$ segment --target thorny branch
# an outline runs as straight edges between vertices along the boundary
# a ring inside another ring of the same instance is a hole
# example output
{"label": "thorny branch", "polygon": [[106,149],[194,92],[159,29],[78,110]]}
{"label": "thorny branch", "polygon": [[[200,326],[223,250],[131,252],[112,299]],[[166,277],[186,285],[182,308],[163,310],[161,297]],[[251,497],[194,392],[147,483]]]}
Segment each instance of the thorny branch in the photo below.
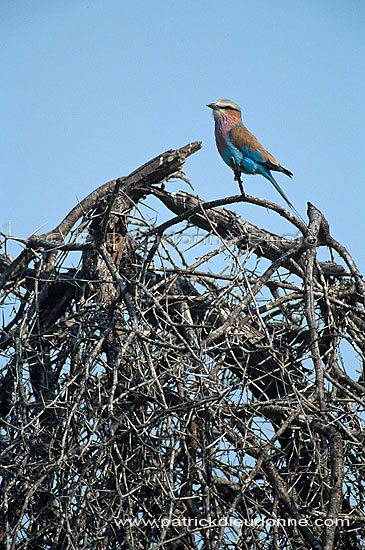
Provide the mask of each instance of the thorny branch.
{"label": "thorny branch", "polygon": [[[364,492],[365,459],[363,430],[365,338],[364,279],[347,249],[331,237],[329,224],[321,212],[308,203],[308,226],[281,206],[250,195],[237,195],[208,202],[188,192],[171,193],[165,187],[172,177],[190,183],[181,169],[187,158],[202,146],[197,142],[156,157],[130,174],[102,185],[74,207],[57,227],[46,234],[15,240],[25,248],[15,259],[5,253],[0,256],[1,302],[6,313],[0,340],[2,355],[0,387],[0,472],[1,476],[0,549],[193,549],[360,549],[365,535]],[[256,226],[225,207],[245,201],[283,217],[298,234],[294,239],[282,237]]]}

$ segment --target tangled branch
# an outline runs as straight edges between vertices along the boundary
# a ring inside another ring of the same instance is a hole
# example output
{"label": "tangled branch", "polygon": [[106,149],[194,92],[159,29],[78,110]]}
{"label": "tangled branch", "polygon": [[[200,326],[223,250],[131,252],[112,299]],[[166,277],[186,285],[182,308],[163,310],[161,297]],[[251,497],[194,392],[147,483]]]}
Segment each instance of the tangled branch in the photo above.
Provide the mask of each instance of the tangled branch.
{"label": "tangled branch", "polygon": [[[308,226],[279,205],[248,195],[237,195],[208,202],[188,192],[168,192],[166,185],[172,177],[188,181],[181,166],[202,145],[198,142],[156,157],[126,177],[107,182],[79,203],[56,228],[45,234],[17,240],[25,247],[16,259],[0,254],[1,303],[8,314],[1,333],[0,462],[2,506],[0,512],[0,546],[9,549],[141,549],[145,548],[180,549],[359,549],[365,536],[364,493],[364,376],[357,371],[365,364],[365,283],[350,253],[331,236],[328,221],[314,205],[308,204]],[[224,207],[241,202],[266,208],[285,218],[299,234],[295,239],[278,236],[254,225]],[[150,208],[159,202],[159,214]]]}

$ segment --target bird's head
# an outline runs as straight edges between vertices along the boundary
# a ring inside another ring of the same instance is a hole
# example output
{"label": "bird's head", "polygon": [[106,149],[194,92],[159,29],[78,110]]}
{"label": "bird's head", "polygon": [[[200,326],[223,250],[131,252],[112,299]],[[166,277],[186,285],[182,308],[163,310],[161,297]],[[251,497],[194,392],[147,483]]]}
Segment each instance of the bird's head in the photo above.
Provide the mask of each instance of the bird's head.
{"label": "bird's head", "polygon": [[241,110],[239,106],[235,103],[228,99],[219,99],[214,102],[206,105],[213,110],[213,115],[216,122],[225,118],[231,118],[238,121],[241,119]]}

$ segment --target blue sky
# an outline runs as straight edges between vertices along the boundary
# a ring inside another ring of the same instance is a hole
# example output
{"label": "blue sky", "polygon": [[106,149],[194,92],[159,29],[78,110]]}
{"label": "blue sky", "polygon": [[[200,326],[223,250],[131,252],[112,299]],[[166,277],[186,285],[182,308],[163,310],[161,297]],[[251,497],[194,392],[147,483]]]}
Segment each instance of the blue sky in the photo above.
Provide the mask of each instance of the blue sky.
{"label": "blue sky", "polygon": [[[293,181],[279,174],[278,181],[303,216],[308,200],[321,209],[330,223],[333,236],[349,249],[361,269],[365,272],[365,257],[363,246],[365,196],[363,178],[365,121],[364,112],[364,46],[365,4],[359,0],[346,1],[330,0],[301,2],[292,0],[249,2],[240,0],[214,1],[90,1],[2,0],[0,9],[1,123],[1,163],[2,197],[0,208],[0,230],[6,232],[10,222],[12,235],[26,237],[44,223],[49,223],[42,231],[50,230],[79,200],[107,180],[125,175],[160,152],[197,140],[203,140],[203,149],[188,161],[184,169],[194,185],[196,193],[208,200],[234,194],[237,190],[230,171],[218,156],[214,143],[212,114],[205,104],[221,97],[230,98],[241,105],[245,124],[281,163],[294,172]],[[287,228],[277,216],[241,203],[232,208],[249,221],[282,234]],[[248,193],[283,203],[281,198],[264,178],[257,176],[244,179]],[[169,188],[176,191],[182,184],[171,183]]]}

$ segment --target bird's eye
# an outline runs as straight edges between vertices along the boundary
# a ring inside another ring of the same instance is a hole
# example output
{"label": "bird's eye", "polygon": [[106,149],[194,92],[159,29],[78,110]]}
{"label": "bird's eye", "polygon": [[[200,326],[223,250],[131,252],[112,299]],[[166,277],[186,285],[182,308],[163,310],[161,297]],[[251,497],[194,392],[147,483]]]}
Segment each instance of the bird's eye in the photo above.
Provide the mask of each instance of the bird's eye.
{"label": "bird's eye", "polygon": [[226,105],[228,106],[220,106],[220,109],[231,110],[240,111],[232,106]]}

